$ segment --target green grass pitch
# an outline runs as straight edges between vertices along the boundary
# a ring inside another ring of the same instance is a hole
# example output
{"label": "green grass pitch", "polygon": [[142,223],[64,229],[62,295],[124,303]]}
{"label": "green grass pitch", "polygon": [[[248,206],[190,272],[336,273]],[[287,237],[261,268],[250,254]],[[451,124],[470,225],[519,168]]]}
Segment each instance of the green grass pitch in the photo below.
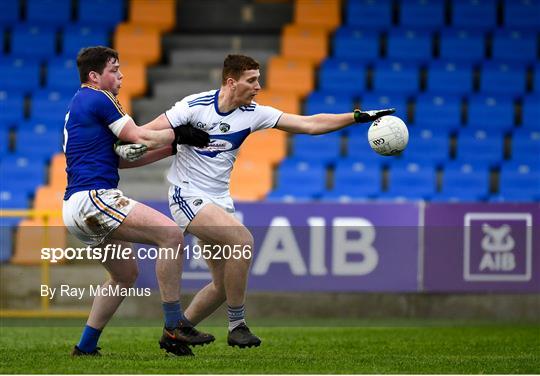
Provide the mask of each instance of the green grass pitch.
{"label": "green grass pitch", "polygon": [[[226,328],[222,326],[207,326],[202,328],[217,335],[216,342],[208,346],[195,348],[196,357],[181,357],[167,356],[158,347],[157,342],[161,332],[159,321],[150,327],[148,321],[130,322],[121,326],[116,321],[106,329],[100,342],[103,356],[99,358],[70,358],[69,352],[78,339],[83,323],[79,321],[70,324],[65,321],[48,321],[45,327],[37,320],[2,320],[0,328],[0,374],[13,373],[107,373],[111,374],[134,373],[256,373],[450,373],[454,374],[467,373],[508,374],[515,373],[540,374],[540,326],[486,323],[439,321],[370,321],[366,320],[326,321],[297,320],[295,326],[262,326],[260,322],[251,322],[252,330],[264,339],[261,348],[241,349],[226,346]],[[287,320],[273,325],[283,325]]]}

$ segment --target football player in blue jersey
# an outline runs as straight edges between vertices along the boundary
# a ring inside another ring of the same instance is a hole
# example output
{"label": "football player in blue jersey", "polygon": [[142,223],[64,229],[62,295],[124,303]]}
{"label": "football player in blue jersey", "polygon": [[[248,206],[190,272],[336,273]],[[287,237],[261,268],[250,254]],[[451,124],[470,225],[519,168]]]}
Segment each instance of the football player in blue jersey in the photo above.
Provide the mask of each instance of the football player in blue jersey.
{"label": "football player in blue jersey", "polygon": [[[131,242],[149,244],[176,249],[182,246],[183,234],[176,224],[164,215],[151,208],[125,196],[117,188],[119,179],[118,168],[127,164],[116,156],[113,146],[118,140],[136,144],[122,156],[130,160],[149,149],[159,149],[146,153],[139,163],[147,164],[170,154],[172,142],[202,147],[208,144],[208,136],[204,131],[187,127],[181,133],[172,129],[154,130],[137,126],[128,114],[124,112],[116,97],[120,89],[123,77],[117,52],[110,48],[99,46],[82,49],[76,59],[82,85],[72,99],[65,118],[64,137],[64,151],[66,156],[68,181],[63,204],[63,219],[68,230],[87,245],[104,249],[108,245],[132,248]],[[178,355],[192,355],[189,346],[213,342],[214,337],[189,327],[180,327],[183,316],[179,301],[182,266],[182,256],[175,259],[157,259],[156,269],[165,319],[164,333],[160,341],[161,348]],[[80,341],[73,349],[72,355],[100,355],[97,343],[103,329],[125,297],[112,295],[96,295]],[[102,286],[112,291],[133,286],[138,274],[137,262],[132,254],[127,257],[103,260],[103,265],[111,276]]]}
{"label": "football player in blue jersey", "polygon": [[226,301],[228,308],[229,326],[228,345],[242,347],[260,346],[261,340],[246,326],[244,305],[248,275],[253,249],[253,237],[247,228],[234,217],[234,206],[229,191],[230,176],[237,153],[242,143],[250,133],[267,128],[275,128],[286,132],[316,135],[332,132],[353,124],[371,122],[383,116],[392,114],[394,109],[367,111],[356,110],[350,113],[336,114],[319,114],[308,116],[284,113],[278,109],[258,104],[253,100],[261,88],[259,81],[259,64],[251,57],[240,55],[228,55],[224,61],[221,88],[188,96],[175,104],[172,108],[148,124],[151,129],[188,128],[194,125],[210,134],[210,144],[204,148],[180,144],[167,178],[171,184],[169,191],[169,203],[174,219],[181,229],[195,235],[203,245],[211,245],[210,250],[239,249],[242,257],[235,257],[216,259],[205,257],[212,275],[212,281],[198,292],[185,312],[184,322],[193,327]]}

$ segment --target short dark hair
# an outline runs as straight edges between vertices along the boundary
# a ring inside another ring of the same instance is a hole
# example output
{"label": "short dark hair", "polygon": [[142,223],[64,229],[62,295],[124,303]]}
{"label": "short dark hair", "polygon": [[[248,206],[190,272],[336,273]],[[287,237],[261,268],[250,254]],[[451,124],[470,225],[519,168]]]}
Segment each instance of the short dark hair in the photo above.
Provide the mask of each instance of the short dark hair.
{"label": "short dark hair", "polygon": [[81,49],[78,54],[77,59],[77,65],[81,83],[84,83],[88,81],[88,74],[92,71],[102,74],[110,59],[119,60],[117,51],[111,48],[102,46],[95,46]]}
{"label": "short dark hair", "polygon": [[224,61],[222,75],[222,84],[226,83],[227,78],[231,77],[237,80],[241,77],[244,71],[249,70],[255,70],[259,69],[259,63],[251,57],[243,55],[233,54],[229,54]]}

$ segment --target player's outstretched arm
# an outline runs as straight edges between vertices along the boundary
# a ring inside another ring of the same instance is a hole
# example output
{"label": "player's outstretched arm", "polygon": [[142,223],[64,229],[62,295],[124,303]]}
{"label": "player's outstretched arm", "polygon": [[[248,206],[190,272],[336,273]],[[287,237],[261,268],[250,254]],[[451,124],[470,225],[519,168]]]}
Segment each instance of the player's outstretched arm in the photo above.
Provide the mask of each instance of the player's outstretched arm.
{"label": "player's outstretched arm", "polygon": [[138,127],[131,118],[124,126],[122,130],[118,135],[118,138],[122,141],[128,143],[145,145],[150,149],[157,149],[165,146],[169,146],[174,141],[175,137],[174,131],[170,128],[161,130],[155,130],[147,129],[144,127]]}
{"label": "player's outstretched arm", "polygon": [[[172,155],[172,145],[144,152],[140,156],[129,159],[118,152],[118,146],[115,146],[115,152],[122,157],[119,160],[119,168],[123,169],[127,168],[131,168],[143,166],[157,161],[168,157]],[[129,149],[133,149],[135,144],[128,144],[119,146],[125,146]]]}
{"label": "player's outstretched arm", "polygon": [[362,123],[371,122],[383,116],[392,114],[396,109],[388,109],[368,111],[355,110],[354,112],[341,114],[319,114],[308,116],[297,115],[284,113],[277,123],[276,128],[291,133],[299,133],[315,135],[328,133],[345,127],[355,123]]}

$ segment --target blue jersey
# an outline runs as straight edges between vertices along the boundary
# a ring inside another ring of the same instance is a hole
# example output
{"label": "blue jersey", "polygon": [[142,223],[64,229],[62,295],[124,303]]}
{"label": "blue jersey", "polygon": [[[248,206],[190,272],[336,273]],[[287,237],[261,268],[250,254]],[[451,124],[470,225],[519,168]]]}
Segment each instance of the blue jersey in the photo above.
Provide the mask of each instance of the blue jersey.
{"label": "blue jersey", "polygon": [[123,110],[115,96],[109,92],[89,85],[83,84],[72,99],[66,115],[64,133],[64,149],[67,165],[67,187],[64,197],[65,201],[73,194],[80,191],[96,189],[110,189],[117,188],[119,179],[118,169],[119,159],[115,153],[113,146],[121,129],[130,118]]}

